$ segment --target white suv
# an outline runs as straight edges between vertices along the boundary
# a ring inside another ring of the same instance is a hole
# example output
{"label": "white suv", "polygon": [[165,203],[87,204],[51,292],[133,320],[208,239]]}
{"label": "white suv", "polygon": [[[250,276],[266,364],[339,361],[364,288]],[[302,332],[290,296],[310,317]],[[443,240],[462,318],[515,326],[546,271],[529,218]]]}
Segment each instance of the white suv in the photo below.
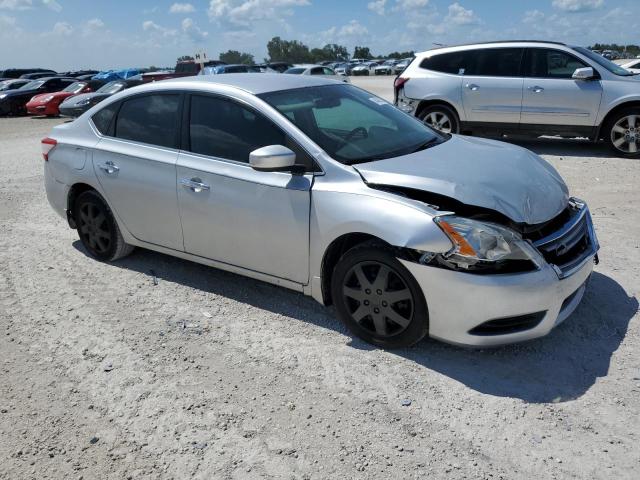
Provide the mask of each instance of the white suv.
{"label": "white suv", "polygon": [[416,116],[437,130],[449,133],[504,135],[502,134],[551,135],[566,137],[587,137],[594,141],[605,140],[619,156],[640,158],[640,77],[585,48],[568,46],[562,43],[529,41],[508,41],[440,48],[417,54],[414,60],[395,81],[395,103],[401,109]]}

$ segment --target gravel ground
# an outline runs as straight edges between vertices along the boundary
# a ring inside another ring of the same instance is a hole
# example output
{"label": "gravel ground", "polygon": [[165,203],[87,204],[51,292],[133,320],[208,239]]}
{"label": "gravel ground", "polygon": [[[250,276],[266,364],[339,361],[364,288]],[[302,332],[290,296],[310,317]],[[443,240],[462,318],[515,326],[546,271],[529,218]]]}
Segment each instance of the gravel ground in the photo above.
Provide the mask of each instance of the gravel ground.
{"label": "gravel ground", "polygon": [[[640,162],[611,158],[606,148],[572,141],[523,141],[519,143],[543,155],[562,173],[574,194],[590,202],[602,247],[601,260],[579,309],[548,337],[522,345],[482,351],[466,350],[426,339],[414,348],[390,352],[376,349],[350,337],[327,309],[300,294],[142,249],[114,264],[97,263],[86,256],[74,232],[49,207],[44,194],[39,141],[59,119],[0,118],[0,427],[0,478],[5,479],[215,479],[302,479],[543,478],[636,479],[640,463],[640,323],[637,315],[640,263]],[[389,79],[358,79],[358,83],[388,95]]]}

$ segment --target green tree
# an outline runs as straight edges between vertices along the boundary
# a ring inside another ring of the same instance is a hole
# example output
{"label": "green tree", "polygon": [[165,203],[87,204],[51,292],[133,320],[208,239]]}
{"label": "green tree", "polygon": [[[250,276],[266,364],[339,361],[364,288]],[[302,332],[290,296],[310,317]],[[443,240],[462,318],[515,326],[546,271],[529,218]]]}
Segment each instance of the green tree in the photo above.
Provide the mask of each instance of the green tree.
{"label": "green tree", "polygon": [[187,61],[193,61],[194,59],[194,57],[187,55],[182,55],[184,56],[180,56],[177,60],[177,63]]}
{"label": "green tree", "polygon": [[413,57],[415,53],[414,51],[408,51],[406,52],[393,52],[389,54],[388,54],[386,58],[401,59]]}
{"label": "green tree", "polygon": [[234,50],[227,50],[229,51],[220,54],[219,60],[228,64],[243,64],[250,65],[254,64],[254,58],[251,54]]}
{"label": "green tree", "polygon": [[314,61],[308,46],[296,40],[291,41],[283,40],[279,37],[274,37],[267,43],[267,49],[270,62],[283,61],[293,63],[308,63]]}
{"label": "green tree", "polygon": [[343,46],[336,44],[328,44],[321,48],[315,48],[311,50],[311,55],[313,58],[313,62],[316,63],[324,61],[348,60],[349,56],[347,48]]}
{"label": "green tree", "polygon": [[364,59],[369,59],[373,58],[373,56],[370,51],[369,47],[364,47],[356,46],[354,50],[353,58]]}

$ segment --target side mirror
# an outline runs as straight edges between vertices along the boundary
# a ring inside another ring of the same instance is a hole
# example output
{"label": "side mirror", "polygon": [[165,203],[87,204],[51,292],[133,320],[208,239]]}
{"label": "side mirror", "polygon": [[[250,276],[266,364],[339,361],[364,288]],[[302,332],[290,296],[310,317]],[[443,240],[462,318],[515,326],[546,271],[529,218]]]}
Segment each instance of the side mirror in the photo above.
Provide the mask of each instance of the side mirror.
{"label": "side mirror", "polygon": [[258,171],[276,172],[279,171],[291,171],[295,169],[296,154],[288,148],[281,145],[270,145],[255,150],[250,153],[249,162],[252,168]]}
{"label": "side mirror", "polygon": [[591,67],[586,67],[584,68],[579,68],[575,70],[572,76],[572,79],[579,80],[590,80],[595,78],[596,76],[593,68]]}

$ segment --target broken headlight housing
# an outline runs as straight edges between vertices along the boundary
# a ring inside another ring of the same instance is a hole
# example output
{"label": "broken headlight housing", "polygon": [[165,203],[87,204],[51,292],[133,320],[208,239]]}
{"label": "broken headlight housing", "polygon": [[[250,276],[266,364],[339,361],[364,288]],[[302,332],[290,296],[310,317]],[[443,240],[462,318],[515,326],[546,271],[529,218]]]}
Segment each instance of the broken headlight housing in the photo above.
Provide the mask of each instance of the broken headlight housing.
{"label": "broken headlight housing", "polygon": [[544,261],[538,251],[515,231],[500,225],[452,215],[446,215],[433,219],[436,223],[453,243],[453,247],[448,253],[436,255],[429,262],[456,270],[460,270],[472,272],[503,273],[511,273],[534,270],[541,267]]}

